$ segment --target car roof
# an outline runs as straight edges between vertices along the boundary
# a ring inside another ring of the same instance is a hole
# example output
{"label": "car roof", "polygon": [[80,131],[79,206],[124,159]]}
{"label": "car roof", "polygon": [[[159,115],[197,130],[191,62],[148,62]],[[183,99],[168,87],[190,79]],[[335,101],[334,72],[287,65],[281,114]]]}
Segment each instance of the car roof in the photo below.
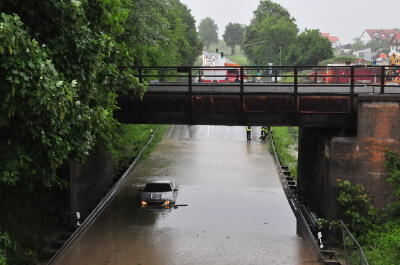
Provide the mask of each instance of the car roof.
{"label": "car roof", "polygon": [[147,184],[170,184],[173,182],[171,181],[154,181],[146,183]]}

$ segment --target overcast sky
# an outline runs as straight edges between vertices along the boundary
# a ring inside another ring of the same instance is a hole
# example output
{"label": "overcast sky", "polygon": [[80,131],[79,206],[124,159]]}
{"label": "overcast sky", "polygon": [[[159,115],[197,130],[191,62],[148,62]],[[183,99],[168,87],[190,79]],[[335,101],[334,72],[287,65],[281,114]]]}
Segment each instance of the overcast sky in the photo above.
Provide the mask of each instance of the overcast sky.
{"label": "overcast sky", "polygon": [[[360,36],[365,28],[400,28],[400,0],[294,0],[274,0],[278,3],[285,7],[296,20],[298,26],[302,29],[307,28],[318,29],[322,32],[327,32],[339,37],[342,43],[349,43],[355,38]],[[203,18],[209,16],[218,24],[220,38],[222,35],[226,25],[230,22],[245,24],[249,24],[254,11],[257,7],[260,0],[181,0],[181,2],[187,5],[198,22]]]}

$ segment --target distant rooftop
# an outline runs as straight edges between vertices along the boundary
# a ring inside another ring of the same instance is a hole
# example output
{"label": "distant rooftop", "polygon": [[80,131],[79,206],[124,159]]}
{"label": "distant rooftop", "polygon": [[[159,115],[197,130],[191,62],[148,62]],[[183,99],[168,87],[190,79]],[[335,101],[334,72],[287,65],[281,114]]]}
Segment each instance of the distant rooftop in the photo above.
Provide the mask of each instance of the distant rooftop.
{"label": "distant rooftop", "polygon": [[339,41],[339,38],[336,36],[331,36],[330,33],[321,33],[321,37],[322,36],[328,39],[331,43],[335,43]]}
{"label": "distant rooftop", "polygon": [[365,29],[365,31],[369,36],[371,39],[378,40],[391,39],[397,35],[395,34],[399,34],[400,32],[400,30],[396,28],[392,29]]}

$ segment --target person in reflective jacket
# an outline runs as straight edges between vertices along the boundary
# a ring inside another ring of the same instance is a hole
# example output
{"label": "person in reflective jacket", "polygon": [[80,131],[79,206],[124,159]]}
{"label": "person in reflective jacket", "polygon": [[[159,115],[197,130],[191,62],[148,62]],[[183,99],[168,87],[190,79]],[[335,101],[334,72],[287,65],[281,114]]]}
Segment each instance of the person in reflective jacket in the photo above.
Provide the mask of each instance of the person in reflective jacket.
{"label": "person in reflective jacket", "polygon": [[270,126],[262,126],[261,129],[261,135],[259,139],[262,139],[260,140],[265,141],[266,138],[271,132]]}
{"label": "person in reflective jacket", "polygon": [[251,126],[246,126],[247,140],[247,141],[251,141],[252,140],[251,137],[251,130],[252,132]]}

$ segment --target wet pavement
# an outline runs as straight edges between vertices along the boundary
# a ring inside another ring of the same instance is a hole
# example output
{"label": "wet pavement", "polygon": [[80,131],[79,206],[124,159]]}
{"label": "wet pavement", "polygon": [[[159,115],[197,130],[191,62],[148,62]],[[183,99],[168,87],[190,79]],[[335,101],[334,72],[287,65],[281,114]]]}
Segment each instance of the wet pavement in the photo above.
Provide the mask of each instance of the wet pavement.
{"label": "wet pavement", "polygon": [[[281,186],[272,156],[268,152],[267,144],[259,142],[254,135],[255,142],[246,143],[245,127],[203,126],[173,126],[165,132],[165,137],[152,154],[140,163],[130,176],[125,186],[114,200],[82,237],[68,248],[67,252],[54,264],[63,265],[138,265],[233,264],[284,264],[293,265],[320,264],[309,243],[296,235],[296,220],[287,201]],[[177,204],[188,204],[175,209],[143,209],[139,207],[139,190],[143,184],[152,180],[174,180],[178,187]],[[254,132],[259,133],[259,128],[253,127]]]}

